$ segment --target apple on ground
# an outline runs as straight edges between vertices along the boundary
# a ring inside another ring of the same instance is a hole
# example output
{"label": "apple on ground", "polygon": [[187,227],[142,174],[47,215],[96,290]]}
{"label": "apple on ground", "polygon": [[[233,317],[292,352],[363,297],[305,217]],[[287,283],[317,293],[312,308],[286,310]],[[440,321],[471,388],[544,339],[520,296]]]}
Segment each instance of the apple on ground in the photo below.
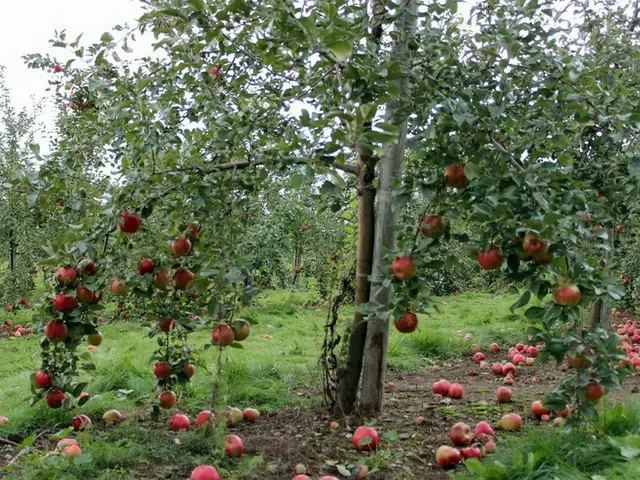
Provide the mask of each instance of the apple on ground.
{"label": "apple on ground", "polygon": [[65,456],[78,456],[82,455],[82,451],[78,444],[68,444],[64,449],[62,453]]}
{"label": "apple on ground", "polygon": [[200,465],[193,469],[190,476],[190,480],[221,480],[221,477],[213,466],[209,465]]}
{"label": "apple on ground", "polygon": [[480,436],[484,434],[492,436],[492,437],[496,435],[493,429],[489,423],[485,421],[482,421],[477,424],[476,425],[474,429],[474,435],[476,438],[480,438]]}
{"label": "apple on ground", "polygon": [[505,414],[497,423],[496,426],[499,429],[507,431],[519,431],[522,427],[522,420],[521,416],[515,413]]}
{"label": "apple on ground", "polygon": [[369,451],[377,449],[380,443],[380,438],[378,433],[373,427],[361,426],[356,429],[354,433],[352,441],[354,446],[356,450]]}
{"label": "apple on ground", "polygon": [[538,418],[539,418],[543,415],[549,415],[551,412],[551,410],[543,406],[542,402],[539,400],[535,401],[531,404],[531,411],[534,416]]}
{"label": "apple on ground", "polygon": [[461,462],[462,457],[460,451],[455,448],[449,446],[443,445],[438,448],[436,454],[436,461],[439,467],[445,469],[452,468]]}
{"label": "apple on ground", "polygon": [[0,425],[5,425],[9,423],[9,418],[5,416],[0,416]]}
{"label": "apple on ground", "polygon": [[228,457],[237,458],[242,457],[244,450],[244,446],[242,441],[240,437],[236,435],[225,435],[225,453]]}
{"label": "apple on ground", "polygon": [[499,403],[509,402],[510,401],[512,397],[512,390],[506,387],[499,387],[496,392],[496,396]]}
{"label": "apple on ground", "polygon": [[260,417],[260,413],[258,410],[251,408],[246,408],[243,412],[243,417],[245,421],[257,421]]}
{"label": "apple on ground", "polygon": [[456,446],[466,446],[470,445],[473,439],[473,433],[470,427],[466,424],[462,422],[458,422],[451,428],[450,433],[450,438],[452,443]]}
{"label": "apple on ground", "polygon": [[91,425],[92,423],[90,419],[87,415],[81,414],[82,415],[75,416],[72,420],[72,426],[74,430],[74,431],[78,431],[83,430],[87,427]]}
{"label": "apple on ground", "polygon": [[499,353],[500,351],[500,346],[496,343],[492,343],[489,348],[489,350],[493,353]]}
{"label": "apple on ground", "polygon": [[117,410],[116,410],[111,409],[104,413],[103,417],[103,421],[108,425],[115,425],[119,424],[124,420],[124,416]]}
{"label": "apple on ground", "polygon": [[159,394],[157,398],[159,402],[160,407],[164,409],[170,409],[175,405],[176,401],[176,394],[172,391],[164,391]]}
{"label": "apple on ground", "polygon": [[449,394],[450,383],[446,380],[445,379],[441,379],[433,384],[432,387],[432,392],[435,394],[439,394],[444,396],[448,396]]}
{"label": "apple on ground", "polygon": [[449,397],[453,398],[454,399],[459,399],[463,397],[464,393],[464,388],[461,384],[455,383],[454,383],[450,385],[448,393]]}
{"label": "apple on ground", "polygon": [[170,419],[169,424],[169,428],[173,431],[186,430],[190,428],[190,420],[186,415],[182,414],[174,414]]}

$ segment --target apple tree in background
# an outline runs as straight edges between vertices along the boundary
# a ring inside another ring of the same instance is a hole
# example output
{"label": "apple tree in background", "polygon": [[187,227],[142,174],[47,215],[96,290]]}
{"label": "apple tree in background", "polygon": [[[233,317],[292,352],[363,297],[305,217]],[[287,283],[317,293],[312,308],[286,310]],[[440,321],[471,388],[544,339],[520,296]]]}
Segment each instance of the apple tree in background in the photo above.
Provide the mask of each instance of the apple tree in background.
{"label": "apple tree in background", "polygon": [[[104,182],[103,209],[83,222],[87,236],[77,247],[91,251],[108,245],[129,248],[112,240],[117,217],[127,209],[176,233],[188,218],[198,219],[208,236],[198,248],[202,261],[193,267],[195,288],[212,315],[222,305],[249,294],[250,258],[240,253],[250,232],[248,212],[254,216],[256,192],[265,191],[275,177],[290,177],[289,188],[309,184],[337,204],[349,205],[353,183],[357,184],[356,313],[351,329],[344,366],[337,371],[338,408],[348,413],[356,408],[362,374],[361,411],[381,409],[389,322],[430,307],[431,273],[456,266],[457,256],[447,254],[449,244],[461,245],[486,269],[495,270],[523,293],[516,308],[555,293],[555,301],[525,311],[538,338],[546,342],[546,355],[562,360],[566,354],[588,356],[589,367],[562,381],[552,401],[559,406],[577,396],[584,414],[594,413],[583,394],[588,383],[616,387],[621,372],[610,367],[619,360],[618,339],[596,323],[585,329],[584,315],[594,301],[620,298],[622,291],[613,271],[610,239],[620,211],[609,198],[637,199],[637,127],[635,21],[622,6],[574,2],[568,11],[557,11],[553,1],[490,0],[478,3],[472,13],[473,29],[465,28],[455,15],[458,2],[290,2],[152,0],[145,2],[147,12],[133,29],[121,25],[88,47],[62,33],[53,41],[69,58],[60,69],[51,57],[29,56],[30,66],[50,69],[57,77],[51,82],[61,109],[60,138],[50,161],[61,178],[89,171],[95,182]],[[132,61],[124,59],[140,32],[153,36],[156,55]],[[459,217],[475,226],[466,233],[455,227]],[[604,228],[593,231],[584,213]],[[395,256],[405,260],[390,273]],[[629,213],[638,205],[624,200]],[[573,29],[564,20],[573,13]],[[43,185],[52,180],[40,174]]]}

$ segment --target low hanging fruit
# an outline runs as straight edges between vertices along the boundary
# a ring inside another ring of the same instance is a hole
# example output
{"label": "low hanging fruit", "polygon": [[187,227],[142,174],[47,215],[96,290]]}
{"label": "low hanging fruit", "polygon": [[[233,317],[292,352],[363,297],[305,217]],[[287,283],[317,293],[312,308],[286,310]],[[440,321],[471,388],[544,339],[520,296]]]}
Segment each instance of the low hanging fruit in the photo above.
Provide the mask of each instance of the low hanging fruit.
{"label": "low hanging fruit", "polygon": [[416,268],[413,259],[407,255],[395,258],[392,263],[392,272],[396,279],[400,281],[404,281],[414,276],[416,272]]}
{"label": "low hanging fruit", "polygon": [[411,333],[417,329],[418,323],[418,318],[414,313],[410,312],[406,312],[402,317],[398,319],[394,319],[394,325],[397,330],[402,333]]}
{"label": "low hanging fruit", "polygon": [[486,251],[481,250],[477,252],[477,259],[481,267],[486,270],[492,270],[500,268],[503,262],[504,258],[497,247],[492,246]]}
{"label": "low hanging fruit", "polygon": [[445,233],[447,226],[447,222],[442,216],[438,215],[429,215],[423,219],[420,227],[422,232],[425,237],[430,238],[438,239]]}
{"label": "low hanging fruit", "polygon": [[574,285],[567,285],[559,287],[554,294],[555,303],[562,306],[574,306],[578,304],[580,300],[581,296],[581,292],[578,286]]}
{"label": "low hanging fruit", "polygon": [[132,234],[135,233],[140,229],[141,225],[141,220],[140,216],[134,214],[130,214],[126,212],[120,215],[122,220],[117,224],[122,233]]}
{"label": "low hanging fruit", "polygon": [[446,183],[449,187],[458,188],[463,188],[468,184],[468,180],[465,174],[464,170],[464,166],[460,164],[453,164],[446,167],[444,171],[444,178]]}
{"label": "low hanging fruit", "polygon": [[227,346],[234,342],[235,336],[232,328],[227,324],[220,324],[215,327],[212,331],[212,343],[218,346],[223,347]]}

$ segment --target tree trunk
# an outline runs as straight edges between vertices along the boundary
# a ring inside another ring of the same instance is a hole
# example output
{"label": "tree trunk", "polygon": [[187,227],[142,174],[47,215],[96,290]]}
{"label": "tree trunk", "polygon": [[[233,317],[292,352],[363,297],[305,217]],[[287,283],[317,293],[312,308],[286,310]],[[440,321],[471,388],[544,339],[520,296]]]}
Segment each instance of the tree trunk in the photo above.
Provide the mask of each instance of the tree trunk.
{"label": "tree trunk", "polygon": [[[355,292],[355,306],[368,302],[370,293],[370,280],[374,242],[374,207],[376,191],[372,183],[375,177],[375,159],[371,150],[362,146],[359,153],[358,198],[358,235]],[[343,414],[351,414],[355,410],[364,354],[364,350],[366,339],[367,325],[362,315],[356,311],[351,328],[349,343],[345,365],[336,372],[337,378],[337,409]]]}
{"label": "tree trunk", "polygon": [[13,230],[9,230],[9,259],[10,271],[12,276],[12,278],[15,273],[15,244],[14,239]]}
{"label": "tree trunk", "polygon": [[[396,235],[394,227],[396,220],[396,213],[392,204],[392,193],[394,181],[401,176],[407,133],[406,114],[402,113],[401,104],[407,93],[409,85],[408,78],[409,71],[408,58],[408,41],[415,29],[416,19],[416,0],[408,0],[397,21],[392,57],[398,59],[404,74],[396,81],[397,95],[386,107],[385,122],[392,123],[398,127],[398,142],[384,144],[383,155],[381,162],[379,188],[377,194],[373,272],[374,277],[380,275],[385,263],[385,254],[395,247]],[[383,385],[386,366],[389,328],[388,317],[371,318],[367,330],[361,400],[360,403],[361,411],[366,413],[380,411],[382,404]],[[390,289],[375,281],[371,290],[370,300],[383,305],[388,303],[390,296]]]}

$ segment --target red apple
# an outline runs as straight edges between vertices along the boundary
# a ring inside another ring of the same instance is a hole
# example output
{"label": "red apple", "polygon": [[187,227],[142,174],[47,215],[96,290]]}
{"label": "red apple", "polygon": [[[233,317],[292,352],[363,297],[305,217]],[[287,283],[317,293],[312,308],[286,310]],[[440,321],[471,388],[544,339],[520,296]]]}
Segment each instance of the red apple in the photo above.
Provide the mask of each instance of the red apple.
{"label": "red apple", "polygon": [[551,410],[543,406],[542,402],[538,400],[539,401],[534,401],[531,405],[531,411],[534,416],[539,418],[543,415],[547,415],[551,413]]}
{"label": "red apple", "polygon": [[493,353],[499,353],[500,351],[500,346],[496,343],[492,343],[489,348],[489,350]]}
{"label": "red apple", "polygon": [[423,425],[425,422],[425,418],[421,416],[416,418],[415,423],[417,425]]}
{"label": "red apple", "polygon": [[53,308],[61,312],[67,312],[71,311],[77,307],[77,301],[76,297],[68,296],[62,293],[56,295],[52,303]]}
{"label": "red apple", "polygon": [[522,419],[519,414],[514,413],[510,413],[503,416],[498,422],[496,426],[500,429],[507,431],[519,431],[522,426]]}
{"label": "red apple", "polygon": [[462,398],[464,393],[464,388],[461,384],[455,383],[454,383],[450,385],[448,393],[450,398],[458,399]]}
{"label": "red apple", "polygon": [[443,235],[446,230],[447,226],[447,222],[442,216],[438,215],[429,215],[422,220],[421,226],[421,230],[425,237],[438,239]]}
{"label": "red apple", "polygon": [[192,272],[185,268],[181,267],[175,271],[173,278],[173,283],[175,288],[179,290],[185,290],[190,281],[194,280],[195,276]]}
{"label": "red apple", "polygon": [[103,421],[108,425],[115,425],[120,424],[124,420],[124,416],[117,410],[109,410],[103,414]]}
{"label": "red apple", "polygon": [[176,237],[171,244],[171,251],[175,257],[180,257],[188,255],[191,251],[192,247],[191,241],[184,237]]}
{"label": "red apple", "polygon": [[113,279],[110,284],[110,291],[114,294],[118,296],[125,296],[129,293],[130,289],[126,284],[126,283],[121,280],[117,279]]}
{"label": "red apple", "polygon": [[395,258],[392,263],[392,272],[395,277],[400,281],[406,280],[414,276],[416,272],[416,267],[412,258],[407,255],[403,255],[405,256]]}
{"label": "red apple", "polygon": [[503,375],[503,368],[502,364],[496,363],[497,364],[493,364],[491,369],[493,374],[499,376]]}
{"label": "red apple", "polygon": [[122,233],[132,234],[135,233],[140,229],[141,225],[141,217],[137,215],[126,213],[121,214],[121,220],[117,224]]}
{"label": "red apple", "polygon": [[555,301],[558,305],[567,306],[574,306],[578,304],[580,300],[581,294],[580,289],[575,285],[565,285],[567,286],[562,286],[556,290],[554,295]]}
{"label": "red apple", "polygon": [[362,426],[358,427],[354,433],[352,441],[354,446],[357,450],[369,451],[377,449],[380,443],[380,438],[378,432],[372,427]]}
{"label": "red apple", "polygon": [[190,476],[190,480],[221,480],[221,478],[217,471],[213,466],[207,465],[200,465],[192,471]]}
{"label": "red apple", "polygon": [[623,228],[624,228],[622,224],[618,224],[615,228],[615,232],[617,236],[618,235],[622,232]]}
{"label": "red apple", "polygon": [[83,430],[87,427],[91,425],[92,423],[89,417],[88,416],[83,414],[84,415],[79,415],[74,417],[72,420],[72,426],[74,430],[74,431],[78,431]]}
{"label": "red apple", "polygon": [[524,356],[520,354],[515,354],[517,355],[514,355],[512,360],[515,365],[520,365],[525,364],[525,358]]}
{"label": "red apple", "polygon": [[470,458],[474,458],[481,459],[483,455],[482,456],[482,452],[480,448],[473,446],[469,446],[471,447],[464,448],[460,450],[462,456],[465,460]]}
{"label": "red apple", "polygon": [[536,358],[538,355],[538,351],[536,347],[532,346],[531,346],[527,348],[526,353],[531,357]]}
{"label": "red apple", "polygon": [[398,319],[394,319],[394,325],[399,332],[404,333],[410,333],[415,331],[418,325],[418,318],[414,313],[410,312],[406,312],[402,317]]}
{"label": "red apple", "polygon": [[187,236],[192,237],[190,238],[195,239],[200,229],[200,225],[196,222],[192,222],[188,224],[187,229]]}
{"label": "red apple", "polygon": [[598,403],[601,397],[604,395],[605,391],[604,387],[600,384],[596,382],[592,382],[587,385],[585,392],[585,397],[588,402],[593,403]]}
{"label": "red apple", "polygon": [[77,272],[75,268],[67,266],[68,267],[61,267],[57,270],[56,279],[57,282],[62,285],[67,285],[65,286],[71,285],[77,281]]}
{"label": "red apple", "polygon": [[90,304],[97,303],[97,297],[95,293],[91,290],[85,286],[82,285],[77,288],[76,293],[76,297],[81,303],[86,304]]}
{"label": "red apple", "polygon": [[531,233],[525,236],[523,242],[523,250],[532,256],[534,255],[538,255],[547,251],[548,247],[548,243],[546,240],[538,238],[535,234]]}
{"label": "red apple", "polygon": [[516,371],[516,367],[511,363],[507,363],[503,365],[503,374],[506,375],[515,375]]}
{"label": "red apple", "polygon": [[578,369],[582,369],[587,368],[591,365],[591,361],[585,355],[581,354],[577,354],[573,356],[568,354],[566,356],[567,363],[570,367]]}
{"label": "red apple", "polygon": [[221,347],[227,346],[234,342],[235,337],[233,330],[228,324],[220,324],[212,329],[212,343]]}
{"label": "red apple", "polygon": [[450,187],[459,188],[463,188],[468,184],[468,180],[465,174],[463,165],[459,164],[453,164],[446,167],[444,171],[444,176],[446,184]]}
{"label": "red apple", "polygon": [[210,67],[208,71],[209,75],[210,75],[215,78],[218,78],[221,74],[220,70],[216,67]]}
{"label": "red apple", "polygon": [[470,445],[473,439],[473,433],[468,425],[462,422],[458,422],[451,428],[450,433],[450,438],[452,443],[456,446],[465,446]]}
{"label": "red apple", "polygon": [[491,246],[488,250],[484,251],[480,250],[477,254],[477,258],[480,265],[482,269],[489,270],[498,269],[502,264],[504,258],[500,252],[495,246]]}
{"label": "red apple", "polygon": [[170,419],[169,424],[169,428],[173,431],[186,430],[190,428],[190,420],[186,415],[182,414],[174,414]]}
{"label": "red apple", "polygon": [[164,391],[159,394],[157,398],[159,402],[160,407],[164,409],[170,409],[175,405],[176,401],[176,396],[174,392],[170,391]]}
{"label": "red apple", "polygon": [[64,448],[70,445],[78,445],[78,441],[72,438],[64,438],[60,440],[59,440],[56,445],[56,450],[64,450]]}
{"label": "red apple", "polygon": [[54,67],[54,72],[56,73],[60,73],[64,71],[64,67],[62,65],[56,64]]}
{"label": "red apple", "polygon": [[450,384],[447,380],[443,379],[441,379],[433,384],[432,387],[432,392],[435,394],[439,394],[444,396],[448,396],[449,392]]}
{"label": "red apple", "polygon": [[78,444],[71,444],[66,446],[62,452],[63,456],[80,456],[82,455],[82,451]]}
{"label": "red apple", "polygon": [[225,453],[228,457],[237,458],[242,457],[244,450],[244,446],[242,441],[240,437],[236,435],[225,435]]}
{"label": "red apple", "polygon": [[212,429],[215,418],[215,414],[208,410],[206,410],[199,413],[196,417],[195,424],[195,428],[198,429],[203,427],[208,433]]}
{"label": "red apple", "polygon": [[38,371],[35,375],[35,382],[38,388],[43,389],[50,388],[53,384],[53,379],[51,375],[48,371]]}
{"label": "red apple", "polygon": [[485,421],[482,421],[477,424],[476,425],[474,429],[474,437],[479,439],[481,435],[488,435],[492,437],[496,435],[493,429],[489,423]]}
{"label": "red apple", "polygon": [[482,352],[478,352],[473,355],[473,361],[476,362],[480,362],[485,360],[485,356]]}
{"label": "red apple", "polygon": [[44,329],[44,333],[47,338],[51,341],[55,343],[65,341],[68,335],[68,328],[64,323],[56,321],[51,321],[45,325]]}
{"label": "red apple", "polygon": [[486,454],[494,452],[496,449],[496,445],[494,441],[492,440],[491,440],[484,444]]}
{"label": "red apple", "polygon": [[97,267],[95,263],[88,259],[84,259],[79,263],[77,268],[79,273],[82,275],[92,275],[96,273],[97,271]]}
{"label": "red apple", "polygon": [[167,333],[176,328],[176,321],[170,317],[165,317],[159,322],[158,327],[158,329],[162,332]]}
{"label": "red apple", "polygon": [[565,408],[558,412],[557,412],[559,416],[564,418],[568,416],[570,413],[571,409],[569,405],[566,405]]}
{"label": "red apple", "polygon": [[436,461],[439,467],[445,469],[451,468],[460,463],[462,458],[460,451],[452,447],[443,445],[438,448],[436,454]]}
{"label": "red apple", "polygon": [[153,283],[153,285],[157,288],[165,288],[170,284],[171,280],[169,274],[166,270],[162,270],[154,276]]}
{"label": "red apple", "polygon": [[187,364],[187,365],[183,367],[183,372],[188,378],[192,378],[195,374],[196,372],[196,366],[192,364]]}
{"label": "red apple", "polygon": [[154,365],[153,372],[154,376],[161,379],[166,378],[170,376],[172,372],[172,367],[169,363],[165,362],[158,362]]}
{"label": "red apple", "polygon": [[148,273],[150,274],[154,272],[155,266],[155,265],[152,259],[148,258],[143,258],[140,262],[137,270],[140,275],[144,275]]}
{"label": "red apple", "polygon": [[511,400],[512,396],[512,392],[509,388],[505,387],[499,387],[496,392],[497,401],[500,403],[508,402]]}
{"label": "red apple", "polygon": [[540,416],[540,420],[543,422],[549,422],[551,418],[549,414],[544,414]]}
{"label": "red apple", "polygon": [[243,417],[245,421],[255,421],[259,419],[260,417],[260,413],[257,409],[248,408],[243,411]]}
{"label": "red apple", "polygon": [[64,391],[54,388],[48,391],[45,397],[45,401],[50,408],[59,408],[63,403],[66,400],[67,396]]}

